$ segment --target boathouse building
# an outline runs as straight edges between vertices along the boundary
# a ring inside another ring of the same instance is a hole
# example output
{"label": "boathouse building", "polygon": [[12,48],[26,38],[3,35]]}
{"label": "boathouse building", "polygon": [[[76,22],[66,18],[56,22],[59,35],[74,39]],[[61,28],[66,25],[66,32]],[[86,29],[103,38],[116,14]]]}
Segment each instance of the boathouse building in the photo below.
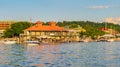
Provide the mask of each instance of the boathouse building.
{"label": "boathouse building", "polygon": [[26,41],[27,39],[27,41],[33,39],[33,40],[38,39],[43,42],[43,41],[46,42],[61,42],[72,41],[77,40],[75,39],[80,37],[77,35],[73,35],[73,33],[71,37],[70,32],[69,30],[62,27],[57,26],[55,21],[54,23],[53,21],[48,23],[50,24],[48,25],[43,25],[43,22],[39,21],[38,21],[35,23],[36,24],[24,30],[24,34],[21,34],[21,39],[22,41]]}

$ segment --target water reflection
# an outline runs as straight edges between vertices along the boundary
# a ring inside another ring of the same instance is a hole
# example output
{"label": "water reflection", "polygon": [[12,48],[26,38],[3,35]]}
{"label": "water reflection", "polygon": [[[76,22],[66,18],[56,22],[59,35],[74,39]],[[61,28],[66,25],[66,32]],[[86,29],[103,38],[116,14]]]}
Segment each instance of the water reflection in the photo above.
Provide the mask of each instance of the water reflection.
{"label": "water reflection", "polygon": [[0,46],[0,67],[119,67],[120,65],[120,52],[119,44],[120,42],[97,42],[99,43],[93,42],[94,43],[90,42],[92,43],[71,43],[55,45],[40,45],[36,46],[20,45],[17,44],[7,45],[0,44],[1,48]]}
{"label": "water reflection", "polygon": [[24,46],[20,45],[15,44],[17,45],[2,45],[1,43],[0,47],[1,45],[0,50],[1,51],[0,54],[1,59],[0,62],[0,67],[9,67],[14,65],[15,66],[20,66],[19,63],[20,61],[25,59],[24,52],[25,51],[27,50],[24,50]]}
{"label": "water reflection", "polygon": [[117,44],[117,41],[116,43],[112,43],[106,44],[105,52],[105,56],[104,59],[106,62],[106,66],[111,67],[119,67],[120,66],[119,61],[120,63],[120,53],[118,49],[120,45]]}

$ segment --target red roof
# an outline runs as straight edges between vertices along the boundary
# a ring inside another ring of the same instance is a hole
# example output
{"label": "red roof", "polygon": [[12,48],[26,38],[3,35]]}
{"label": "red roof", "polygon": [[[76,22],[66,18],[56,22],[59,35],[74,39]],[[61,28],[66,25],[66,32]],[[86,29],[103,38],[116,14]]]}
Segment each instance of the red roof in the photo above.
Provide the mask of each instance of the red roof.
{"label": "red roof", "polygon": [[98,28],[98,30],[107,31],[108,31],[108,28]]}
{"label": "red roof", "polygon": [[[24,30],[33,31],[68,31],[62,27],[57,26],[52,22],[53,25],[47,25],[49,26],[45,25],[36,25],[40,23],[37,22],[37,24],[26,29]],[[50,23],[51,23],[51,22],[50,21]]]}

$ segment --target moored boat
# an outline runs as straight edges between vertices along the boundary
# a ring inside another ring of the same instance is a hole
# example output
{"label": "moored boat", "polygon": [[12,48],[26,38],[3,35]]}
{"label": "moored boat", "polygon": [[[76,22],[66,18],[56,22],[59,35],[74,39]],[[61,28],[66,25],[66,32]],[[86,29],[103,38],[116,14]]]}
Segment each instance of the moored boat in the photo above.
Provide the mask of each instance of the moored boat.
{"label": "moored boat", "polygon": [[104,39],[101,39],[97,40],[97,42],[108,42],[108,40]]}
{"label": "moored boat", "polygon": [[101,39],[97,40],[97,42],[112,42],[116,40],[113,39]]}
{"label": "moored boat", "polygon": [[111,42],[116,41],[113,39],[109,39],[106,41]]}
{"label": "moored boat", "polygon": [[29,45],[34,45],[32,46],[36,45],[39,45],[40,44],[39,41],[27,41],[26,44]]}
{"label": "moored boat", "polygon": [[1,42],[3,42],[3,44],[16,44],[18,42],[14,40],[5,40]]}

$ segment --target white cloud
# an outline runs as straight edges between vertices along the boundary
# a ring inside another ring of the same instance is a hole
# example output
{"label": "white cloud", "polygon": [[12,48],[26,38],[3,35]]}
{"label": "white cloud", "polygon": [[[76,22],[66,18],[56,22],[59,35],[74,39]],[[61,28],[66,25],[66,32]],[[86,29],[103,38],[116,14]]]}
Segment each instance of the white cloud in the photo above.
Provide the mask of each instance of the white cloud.
{"label": "white cloud", "polygon": [[87,8],[94,9],[106,9],[111,7],[109,6],[91,6]]}
{"label": "white cloud", "polygon": [[107,22],[115,24],[120,24],[120,17],[116,18],[107,18],[106,17],[105,22]]}

